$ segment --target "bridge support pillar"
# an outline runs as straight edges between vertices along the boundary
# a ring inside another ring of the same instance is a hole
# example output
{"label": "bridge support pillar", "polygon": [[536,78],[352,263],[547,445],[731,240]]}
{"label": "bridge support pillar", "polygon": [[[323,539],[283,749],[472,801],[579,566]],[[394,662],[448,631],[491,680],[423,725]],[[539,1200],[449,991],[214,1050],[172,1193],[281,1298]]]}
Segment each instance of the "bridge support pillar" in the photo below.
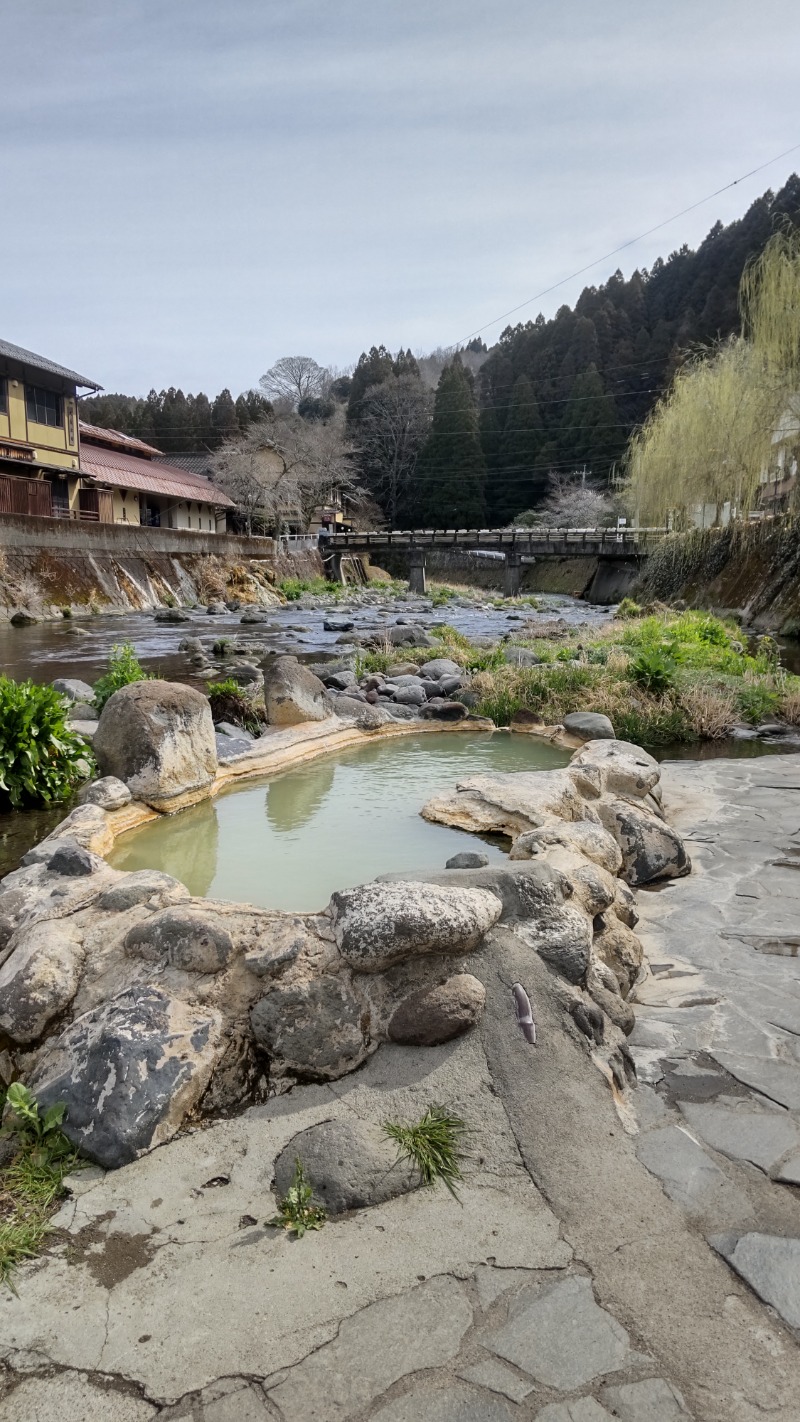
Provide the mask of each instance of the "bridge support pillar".
{"label": "bridge support pillar", "polygon": [[426,559],[424,551],[412,548],[409,552],[409,575],[408,588],[409,592],[424,595],[426,591]]}
{"label": "bridge support pillar", "polygon": [[504,597],[516,597],[519,593],[521,584],[522,564],[522,557],[521,553],[513,549],[506,551],[504,577]]}

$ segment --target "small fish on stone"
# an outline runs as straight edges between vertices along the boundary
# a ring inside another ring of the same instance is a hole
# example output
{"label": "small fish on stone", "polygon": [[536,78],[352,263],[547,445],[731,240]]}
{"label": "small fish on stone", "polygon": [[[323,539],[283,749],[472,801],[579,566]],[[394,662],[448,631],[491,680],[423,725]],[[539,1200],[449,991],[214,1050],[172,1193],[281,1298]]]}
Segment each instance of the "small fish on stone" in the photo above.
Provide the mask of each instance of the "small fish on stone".
{"label": "small fish on stone", "polygon": [[527,1042],[536,1045],[536,1029],[530,1000],[522,984],[517,982],[512,985],[512,996],[517,1022]]}

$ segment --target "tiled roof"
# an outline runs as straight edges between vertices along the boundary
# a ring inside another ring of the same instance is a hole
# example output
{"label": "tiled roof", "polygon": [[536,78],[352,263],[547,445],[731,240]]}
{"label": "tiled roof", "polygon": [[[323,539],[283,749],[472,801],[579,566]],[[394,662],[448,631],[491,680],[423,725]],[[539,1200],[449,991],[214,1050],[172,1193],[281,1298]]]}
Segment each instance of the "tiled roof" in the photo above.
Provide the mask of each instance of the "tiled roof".
{"label": "tiled roof", "polygon": [[122,452],[86,443],[81,446],[80,464],[83,475],[100,483],[131,489],[184,501],[197,501],[221,507],[234,507],[233,501],[208,479],[188,472],[162,460],[146,459]]}
{"label": "tiled roof", "polygon": [[161,456],[160,450],[136,438],[115,430],[95,426],[80,419],[79,426],[81,440],[87,440],[111,445],[120,450],[148,457]]}
{"label": "tiled roof", "polygon": [[176,454],[171,451],[168,457],[170,463],[176,466],[195,474],[206,475],[210,468],[211,455],[207,453],[196,453]]}
{"label": "tiled roof", "polygon": [[97,391],[102,390],[101,386],[77,373],[50,360],[26,349],[4,340],[0,339],[0,358],[5,358],[22,363],[32,369],[41,371],[61,378],[82,387]]}

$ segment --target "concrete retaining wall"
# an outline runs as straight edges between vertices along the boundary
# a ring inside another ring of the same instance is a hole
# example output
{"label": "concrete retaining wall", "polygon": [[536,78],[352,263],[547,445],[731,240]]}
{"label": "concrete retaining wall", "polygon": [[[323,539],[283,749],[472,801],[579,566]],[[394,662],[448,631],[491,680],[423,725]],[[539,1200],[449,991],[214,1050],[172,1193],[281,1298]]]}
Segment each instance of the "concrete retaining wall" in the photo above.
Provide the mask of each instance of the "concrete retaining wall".
{"label": "concrete retaining wall", "polygon": [[191,530],[176,530],[120,524],[81,522],[62,519],[39,518],[22,515],[3,515],[0,519],[0,549],[16,552],[27,551],[123,555],[164,555],[173,556],[210,554],[232,560],[243,558],[272,558],[275,551],[274,539],[268,538],[251,538],[235,535],[221,535]]}

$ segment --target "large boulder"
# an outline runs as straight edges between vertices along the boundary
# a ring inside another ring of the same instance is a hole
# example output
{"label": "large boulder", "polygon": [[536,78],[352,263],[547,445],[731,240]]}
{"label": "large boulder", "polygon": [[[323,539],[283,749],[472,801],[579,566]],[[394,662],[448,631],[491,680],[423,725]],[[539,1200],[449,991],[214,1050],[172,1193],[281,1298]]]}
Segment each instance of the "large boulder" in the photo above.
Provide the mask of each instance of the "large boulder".
{"label": "large boulder", "polygon": [[422,809],[422,816],[431,821],[479,833],[494,832],[516,837],[521,832],[560,820],[569,822],[595,818],[567,772],[563,769],[533,772],[512,772],[470,776],[459,782],[454,790],[435,796]]}
{"label": "large boulder", "polygon": [[321,721],[333,715],[334,711],[326,695],[326,689],[321,680],[300,663],[295,656],[283,655],[272,660],[265,676],[264,694],[268,720],[271,725],[286,726],[312,721]]}
{"label": "large boulder", "polygon": [[29,928],[20,929],[9,945],[11,950],[0,971],[0,1031],[20,1045],[33,1043],[41,1036],[48,1024],[65,1010],[77,992],[84,955],[79,931],[67,920],[41,922]]}
{"label": "large boulder", "polygon": [[94,751],[102,776],[115,776],[126,784],[135,798],[160,811],[172,811],[197,802],[205,797],[217,771],[216,745],[210,706],[206,697],[188,686],[157,680],[148,680],[125,686],[111,696],[103,709],[93,743]]}
{"label": "large boulder", "polygon": [[644,808],[640,808],[625,799],[599,800],[596,807],[603,825],[616,839],[623,856],[622,876],[629,885],[637,886],[659,880],[681,877],[691,872],[691,862],[680,835],[671,827]]}
{"label": "large boulder", "polygon": [[201,1098],[223,1049],[220,1014],[210,1009],[187,1004],[152,985],[137,985],[73,1021],[52,1045],[39,1064],[30,1085],[42,1108],[61,1101],[68,1107],[63,1128],[69,1139],[88,1157],[105,1168],[117,1168],[172,1137]]}
{"label": "large boulder", "polygon": [[596,739],[587,742],[572,758],[569,769],[574,782],[581,792],[590,799],[604,793],[643,799],[653,792],[660,778],[660,767],[654,757],[640,747],[628,742],[612,739]]}
{"label": "large boulder", "polygon": [[578,711],[564,716],[562,723],[565,730],[571,735],[584,742],[601,739],[608,740],[615,740],[615,732],[611,720],[604,714],[592,712]]}
{"label": "large boulder", "polygon": [[379,972],[405,959],[430,953],[469,953],[478,947],[486,933],[500,918],[503,904],[496,895],[483,888],[444,888],[439,885],[401,881],[371,883],[335,893],[331,901],[334,931],[341,956],[353,967],[362,972]]}
{"label": "large boulder", "polygon": [[485,1004],[485,988],[479,980],[470,974],[457,974],[443,983],[411,993],[396,1006],[388,1025],[388,1035],[391,1040],[404,1045],[431,1046],[448,1041],[472,1028],[479,1020]]}
{"label": "large boulder", "polygon": [[153,914],[127,931],[123,944],[126,955],[154,962],[161,962],[184,971],[206,974],[215,974],[225,967],[233,952],[233,941],[223,922],[210,910],[199,907],[178,905]]}
{"label": "large boulder", "polygon": [[342,1120],[327,1120],[302,1131],[291,1140],[276,1159],[273,1189],[278,1198],[285,1196],[292,1183],[297,1160],[303,1165],[306,1177],[312,1187],[314,1202],[324,1208],[330,1216],[379,1204],[418,1187],[421,1183],[419,1175],[406,1163],[397,1161],[397,1146],[376,1126],[353,1117]]}
{"label": "large boulder", "polygon": [[252,1031],[257,1044],[272,1058],[272,1075],[287,1071],[302,1078],[322,1080],[335,1079],[350,1071],[366,1057],[369,1047],[369,1014],[346,980],[338,976],[326,975],[305,982],[285,983],[279,982],[253,1006],[250,1016]]}

